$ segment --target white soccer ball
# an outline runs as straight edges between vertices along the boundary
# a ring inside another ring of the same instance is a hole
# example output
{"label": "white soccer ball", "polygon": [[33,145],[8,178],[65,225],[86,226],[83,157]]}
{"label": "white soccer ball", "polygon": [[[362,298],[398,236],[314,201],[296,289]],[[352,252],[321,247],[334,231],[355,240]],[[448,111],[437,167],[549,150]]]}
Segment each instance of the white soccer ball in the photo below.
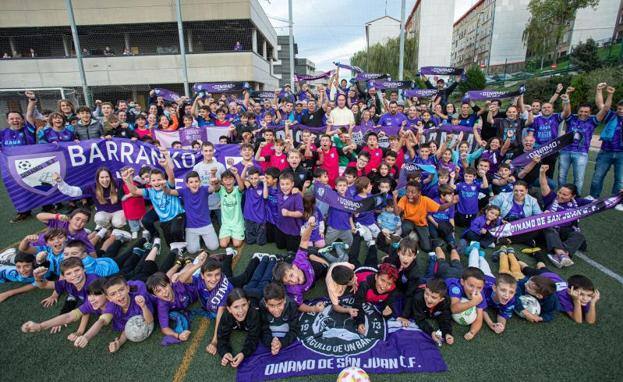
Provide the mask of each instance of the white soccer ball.
{"label": "white soccer ball", "polygon": [[[529,295],[526,294],[519,297],[519,299],[521,302],[525,310],[526,309],[527,310],[532,314],[539,316],[541,311],[540,303],[539,303],[538,299],[533,296]],[[524,318],[522,311],[517,312],[520,317]]]}
{"label": "white soccer ball", "polygon": [[148,338],[152,332],[154,328],[154,323],[147,324],[144,319],[142,315],[137,315],[130,318],[127,322],[125,326],[124,332],[127,339],[132,342],[141,342]]}
{"label": "white soccer ball", "polygon": [[350,366],[342,370],[339,374],[337,378],[337,382],[369,382],[370,379],[367,373],[362,369],[354,366]]}
{"label": "white soccer ball", "polygon": [[[476,320],[477,316],[477,308],[474,306],[462,312],[453,314],[452,313],[452,317],[456,323],[460,324],[465,326],[470,325]],[[464,297],[459,301],[462,303],[469,301],[470,300]]]}

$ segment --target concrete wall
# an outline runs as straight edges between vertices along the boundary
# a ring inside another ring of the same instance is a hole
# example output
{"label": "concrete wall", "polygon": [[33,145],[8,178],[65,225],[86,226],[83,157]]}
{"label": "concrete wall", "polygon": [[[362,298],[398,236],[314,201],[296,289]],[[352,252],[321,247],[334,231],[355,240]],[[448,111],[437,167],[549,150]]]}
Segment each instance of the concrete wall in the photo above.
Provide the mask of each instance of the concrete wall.
{"label": "concrete wall", "polygon": [[[77,25],[108,25],[134,23],[176,22],[176,13],[175,0],[73,0],[73,6]],[[182,16],[185,21],[251,19],[272,46],[276,46],[276,33],[272,27],[258,0],[182,0]],[[2,12],[0,12],[0,26],[4,28],[20,27],[57,26],[69,25],[64,0],[1,0]]]}
{"label": "concrete wall", "polygon": [[376,44],[384,44],[388,40],[394,38],[399,37],[400,31],[400,22],[391,18],[387,17],[382,18],[370,23],[368,26],[368,32],[369,46],[372,46]]}
{"label": "concrete wall", "polygon": [[420,9],[419,24],[419,32],[416,33],[418,37],[418,68],[425,66],[450,66],[450,56],[452,45],[452,38],[455,2],[454,0],[422,0],[419,5]]}
{"label": "concrete wall", "polygon": [[[182,83],[181,57],[177,55],[155,55],[149,56],[93,57],[84,59],[85,70],[89,86],[137,85],[155,83]],[[270,89],[278,86],[278,79],[270,74],[270,64],[258,55],[250,52],[232,53],[193,54],[187,56],[189,82],[250,81],[262,83]],[[76,87],[81,85],[76,59],[23,59],[21,60],[0,60],[0,88]]]}
{"label": "concrete wall", "polygon": [[526,47],[522,39],[522,35],[530,17],[530,13],[527,8],[529,0],[497,0],[495,6],[493,33],[491,42],[490,53],[490,60],[489,65],[492,66],[504,64],[505,60],[509,62],[521,62],[525,61],[526,53]]}
{"label": "concrete wall", "polygon": [[580,42],[584,42],[590,38],[596,41],[612,38],[614,29],[617,24],[618,13],[620,4],[620,0],[600,0],[596,10],[590,7],[578,10],[574,23],[571,39],[571,47],[576,47]]}

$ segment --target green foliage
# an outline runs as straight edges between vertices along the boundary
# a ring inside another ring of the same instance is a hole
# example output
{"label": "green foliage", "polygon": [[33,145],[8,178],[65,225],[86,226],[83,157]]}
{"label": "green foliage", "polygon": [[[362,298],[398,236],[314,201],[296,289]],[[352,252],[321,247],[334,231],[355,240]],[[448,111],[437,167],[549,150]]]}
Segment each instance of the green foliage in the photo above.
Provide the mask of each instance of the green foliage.
{"label": "green foliage", "polygon": [[602,63],[600,60],[598,53],[598,47],[596,43],[593,39],[588,39],[586,42],[578,44],[573,50],[570,55],[570,59],[572,64],[577,65],[581,69],[585,71],[593,70],[601,67]]}
{"label": "green foliage", "polygon": [[[377,44],[371,47],[367,50],[358,51],[350,58],[350,64],[358,66],[367,72],[374,73],[390,74],[392,79],[398,79],[399,53],[399,38],[389,39],[386,44]],[[417,41],[414,39],[405,39],[404,76],[405,80],[414,80],[417,76],[417,64],[416,53]]]}
{"label": "green foliage", "polygon": [[536,99],[540,100],[544,102],[550,99],[554,92],[558,83],[562,83],[564,85],[568,85],[571,80],[571,76],[554,76],[546,78],[535,78],[529,79],[526,83],[526,88],[525,99],[530,101]]}
{"label": "green foliage", "polygon": [[559,47],[563,42],[563,38],[568,29],[575,17],[577,10],[588,7],[595,7],[599,4],[599,0],[530,0],[528,7],[531,17],[524,31],[522,36],[527,45],[528,52],[537,57],[543,57],[552,56],[556,63]]}
{"label": "green foliage", "polygon": [[486,80],[484,72],[476,65],[471,65],[466,71],[467,80],[460,82],[458,87],[460,94],[464,94],[466,92],[470,90],[480,90],[485,88],[486,84]]}

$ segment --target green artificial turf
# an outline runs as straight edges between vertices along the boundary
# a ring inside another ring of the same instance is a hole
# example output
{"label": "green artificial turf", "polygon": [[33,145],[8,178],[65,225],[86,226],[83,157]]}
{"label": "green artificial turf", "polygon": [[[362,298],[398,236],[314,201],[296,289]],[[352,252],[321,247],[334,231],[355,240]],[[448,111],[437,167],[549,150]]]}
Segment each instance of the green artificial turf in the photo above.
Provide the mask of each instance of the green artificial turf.
{"label": "green artificial turf", "polygon": [[[559,315],[553,322],[545,324],[532,324],[515,317],[509,322],[505,333],[496,336],[485,325],[474,341],[466,342],[462,337],[468,327],[454,326],[456,345],[442,347],[441,351],[448,366],[448,372],[436,374],[371,375],[373,381],[450,380],[582,380],[623,381],[621,362],[623,358],[623,289],[621,284],[580,259],[576,259],[576,266],[558,272],[565,277],[578,273],[588,276],[600,290],[602,298],[598,305],[598,324],[593,326],[575,324],[565,316]],[[166,347],[160,346],[161,334],[156,332],[146,341],[140,344],[128,343],[116,354],[108,354],[107,345],[115,336],[107,327],[84,349],[77,350],[65,339],[73,327],[66,328],[59,334],[40,333],[34,334],[21,334],[19,325],[27,320],[41,321],[58,314],[61,303],[49,309],[43,309],[39,304],[51,291],[37,291],[29,294],[15,297],[0,304],[0,318],[2,325],[0,332],[0,358],[2,365],[1,380],[43,379],[47,381],[131,381],[172,381],[175,376],[202,319],[195,319],[192,324],[193,335],[188,343]],[[623,243],[623,213],[611,210],[582,220],[581,226],[588,239],[588,256],[618,273],[623,275],[623,265],[620,254]],[[236,373],[230,368],[222,368],[217,359],[204,351],[212,336],[213,326],[211,322],[208,330],[200,340],[198,348],[191,360],[184,380],[232,381]],[[8,220],[14,213],[11,206],[0,210],[2,225],[0,237],[0,249],[12,244],[25,235],[40,230],[43,226],[32,219],[19,224],[9,224]],[[271,244],[263,247],[245,246],[237,271],[243,269],[252,253],[256,251],[269,252],[276,249]],[[5,206],[11,205],[3,185],[0,189],[0,202]],[[335,381],[334,375],[312,377],[319,381]],[[589,163],[587,170],[587,184],[592,176],[594,163]],[[610,190],[612,182],[611,172],[603,189]],[[535,262],[527,256],[520,253],[520,259],[530,264]],[[323,286],[312,290],[311,295],[321,295]],[[14,286],[8,284],[1,284],[0,292]],[[306,381],[312,378],[290,378],[293,381]],[[238,344],[242,338],[239,334],[233,338]],[[497,271],[497,265],[490,263],[493,270]],[[420,266],[424,269],[425,261],[420,260]]]}

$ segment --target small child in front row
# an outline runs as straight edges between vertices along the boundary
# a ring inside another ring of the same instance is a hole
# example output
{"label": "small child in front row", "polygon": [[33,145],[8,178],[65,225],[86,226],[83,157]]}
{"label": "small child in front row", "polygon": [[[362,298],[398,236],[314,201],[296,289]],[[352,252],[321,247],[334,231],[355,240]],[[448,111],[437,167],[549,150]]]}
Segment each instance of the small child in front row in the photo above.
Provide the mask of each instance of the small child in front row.
{"label": "small child in front row", "polygon": [[[227,297],[226,308],[218,327],[218,338],[217,351],[221,359],[221,365],[225,366],[229,365],[234,368],[240,366],[244,359],[252,355],[255,351],[260,340],[261,334],[261,324],[258,312],[255,308],[250,306],[250,302],[245,293],[242,289],[236,288],[231,291]],[[233,330],[239,330],[247,333],[242,349],[234,356],[230,338]]]}
{"label": "small child in front row", "polygon": [[495,321],[489,315],[487,311],[484,311],[484,321],[490,329],[497,334],[501,334],[506,328],[506,323],[512,316],[515,304],[515,297],[517,286],[517,280],[511,275],[507,273],[500,273],[497,278],[493,277],[489,275],[485,275],[485,287],[483,291],[487,307],[492,309],[497,313],[497,317]]}
{"label": "small child in front row", "polygon": [[0,293],[0,303],[13,296],[20,294],[26,293],[35,289],[33,273],[35,265],[35,256],[31,254],[27,254],[19,251],[14,258],[15,265],[0,265],[0,284],[7,282],[15,282],[25,284],[20,287],[4,291],[5,292]]}
{"label": "small child in front row", "polygon": [[[526,273],[526,277],[518,282],[517,293],[517,298],[515,307],[515,311],[522,314],[526,320],[533,323],[546,322],[553,320],[555,314],[559,309],[559,302],[556,293],[556,283],[551,279],[543,275],[544,272],[540,274],[532,275],[528,269],[524,268],[521,270]],[[537,299],[540,305],[540,315],[535,315],[525,309],[519,297],[525,294],[533,296]]]}
{"label": "small child in front row", "polygon": [[277,355],[284,348],[296,341],[298,334],[298,322],[299,312],[296,303],[287,297],[283,285],[273,282],[264,287],[263,294],[263,298],[260,302],[260,311],[262,331],[262,343],[270,349],[272,355]]}
{"label": "small child in front row", "polygon": [[485,208],[484,213],[474,218],[469,225],[469,228],[463,232],[462,238],[468,242],[477,241],[482,248],[491,248],[495,246],[495,238],[490,234],[489,230],[501,224],[501,219],[499,218],[501,211],[498,206],[490,205]]}
{"label": "small child in front row", "polygon": [[[478,333],[482,327],[483,319],[483,312],[486,307],[486,302],[482,294],[485,282],[485,276],[482,270],[478,268],[470,266],[463,271],[460,279],[452,278],[445,279],[448,287],[448,294],[451,299],[451,310],[453,314],[460,313],[475,306],[477,310],[477,316],[475,320],[470,326],[469,331],[464,335],[464,339],[468,341],[472,340]],[[461,298],[465,298],[469,301],[461,302]]]}
{"label": "small child in front row", "polygon": [[[413,318],[418,327],[424,332],[432,337],[434,341],[441,345],[442,341],[444,341],[451,346],[454,342],[454,338],[452,335],[452,314],[450,308],[450,302],[447,296],[447,287],[443,279],[439,278],[434,278],[427,281],[426,286],[424,290],[420,290],[413,296],[407,299],[404,310],[398,319],[405,328],[410,325],[409,318]],[[441,335],[434,331],[433,326],[426,320],[432,320],[437,321]]]}

